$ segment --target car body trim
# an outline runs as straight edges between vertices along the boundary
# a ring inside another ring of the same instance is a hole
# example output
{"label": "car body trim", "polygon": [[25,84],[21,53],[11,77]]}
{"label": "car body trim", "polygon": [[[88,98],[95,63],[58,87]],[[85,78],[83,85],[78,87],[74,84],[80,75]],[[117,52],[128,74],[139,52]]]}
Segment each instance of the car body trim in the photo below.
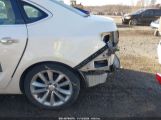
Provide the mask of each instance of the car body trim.
{"label": "car body trim", "polygon": [[82,62],[78,65],[74,68],[76,69],[80,69],[94,59],[104,52],[104,51],[108,49],[108,48],[109,47],[105,46],[99,50],[95,53],[93,54]]}
{"label": "car body trim", "polygon": [[1,64],[0,65],[0,72],[3,72]]}
{"label": "car body trim", "polygon": [[13,77],[16,72],[17,68],[18,68],[21,61],[23,57],[27,47],[28,43],[28,38],[27,38],[25,47],[22,54],[20,59],[12,75],[12,79]]}

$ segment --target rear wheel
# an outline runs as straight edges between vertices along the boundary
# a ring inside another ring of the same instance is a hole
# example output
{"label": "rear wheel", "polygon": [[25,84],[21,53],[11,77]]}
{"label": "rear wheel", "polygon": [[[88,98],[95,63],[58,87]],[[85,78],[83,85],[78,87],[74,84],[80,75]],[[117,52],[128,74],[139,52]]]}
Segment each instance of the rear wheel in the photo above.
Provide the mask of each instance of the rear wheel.
{"label": "rear wheel", "polygon": [[33,67],[26,75],[24,83],[24,87],[25,93],[28,99],[34,104],[41,108],[50,109],[61,109],[67,106],[72,104],[77,98],[79,94],[80,88],[80,80],[73,72],[63,65],[57,64],[45,63],[47,64],[43,64]]}

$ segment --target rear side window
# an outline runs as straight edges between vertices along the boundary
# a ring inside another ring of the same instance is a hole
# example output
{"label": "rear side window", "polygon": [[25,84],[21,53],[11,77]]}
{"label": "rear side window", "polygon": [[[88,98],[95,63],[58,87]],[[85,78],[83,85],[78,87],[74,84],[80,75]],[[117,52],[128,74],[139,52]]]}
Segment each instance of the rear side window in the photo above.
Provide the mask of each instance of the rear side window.
{"label": "rear side window", "polygon": [[143,15],[146,17],[154,16],[154,14],[153,10],[148,10],[146,11],[145,11]]}
{"label": "rear side window", "polygon": [[33,5],[30,4],[25,2],[22,2],[21,6],[22,4],[22,8],[24,12],[24,16],[26,23],[32,23],[38,21],[47,17],[48,15],[43,11]]}
{"label": "rear side window", "polygon": [[161,10],[155,10],[155,16],[161,16]]}

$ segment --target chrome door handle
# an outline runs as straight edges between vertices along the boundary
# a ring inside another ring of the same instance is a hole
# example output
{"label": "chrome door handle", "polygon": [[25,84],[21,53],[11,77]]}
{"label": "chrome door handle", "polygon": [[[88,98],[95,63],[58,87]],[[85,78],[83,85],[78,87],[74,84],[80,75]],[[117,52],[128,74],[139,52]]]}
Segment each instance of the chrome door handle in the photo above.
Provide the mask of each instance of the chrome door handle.
{"label": "chrome door handle", "polygon": [[13,39],[9,37],[5,37],[5,38],[0,39],[0,43],[6,45],[10,45],[14,43],[17,43],[19,41],[14,39]]}

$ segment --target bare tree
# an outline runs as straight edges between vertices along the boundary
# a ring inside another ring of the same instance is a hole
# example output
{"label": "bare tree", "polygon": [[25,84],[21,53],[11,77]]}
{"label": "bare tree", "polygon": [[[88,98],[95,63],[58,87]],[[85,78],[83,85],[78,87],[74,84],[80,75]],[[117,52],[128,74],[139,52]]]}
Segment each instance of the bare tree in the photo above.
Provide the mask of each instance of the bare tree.
{"label": "bare tree", "polygon": [[151,0],[150,5],[153,6],[156,4],[157,0]]}
{"label": "bare tree", "polygon": [[131,6],[135,6],[135,4],[134,0],[131,0]]}
{"label": "bare tree", "polygon": [[145,0],[144,3],[145,1],[145,6],[150,6],[150,4],[151,0]]}
{"label": "bare tree", "polygon": [[138,0],[137,5],[139,7],[144,7],[145,5],[145,0]]}

